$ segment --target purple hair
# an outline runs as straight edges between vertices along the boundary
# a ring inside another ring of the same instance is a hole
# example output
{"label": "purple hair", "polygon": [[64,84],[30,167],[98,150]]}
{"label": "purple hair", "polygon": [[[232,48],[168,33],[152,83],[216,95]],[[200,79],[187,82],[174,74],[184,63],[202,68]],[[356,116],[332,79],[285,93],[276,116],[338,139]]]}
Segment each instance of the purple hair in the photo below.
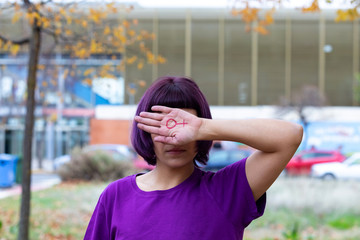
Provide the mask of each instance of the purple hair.
{"label": "purple hair", "polygon": [[[136,115],[138,115],[144,111],[151,112],[151,107],[155,105],[160,105],[175,108],[187,108],[196,110],[198,117],[212,119],[211,115],[209,105],[203,94],[196,83],[192,80],[186,77],[180,76],[164,76],[155,81],[146,91],[140,101],[137,108]],[[134,121],[132,126],[131,141],[134,148],[140,156],[141,156],[151,165],[156,165],[156,160],[153,143],[150,134],[137,128],[137,123]],[[205,165],[208,160],[208,154],[212,144],[212,141],[197,141],[197,155],[195,156],[194,163],[198,162]]]}

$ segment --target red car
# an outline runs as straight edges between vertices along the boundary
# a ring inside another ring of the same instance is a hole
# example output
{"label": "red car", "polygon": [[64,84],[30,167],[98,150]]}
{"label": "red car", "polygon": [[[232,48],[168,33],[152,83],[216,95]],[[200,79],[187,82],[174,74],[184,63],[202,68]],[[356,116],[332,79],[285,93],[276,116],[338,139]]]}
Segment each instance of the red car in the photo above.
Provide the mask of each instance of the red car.
{"label": "red car", "polygon": [[342,162],[347,158],[338,151],[306,150],[308,151],[302,151],[295,155],[290,161],[287,165],[285,169],[285,172],[290,175],[310,175],[310,173],[312,165],[320,163],[337,162]]}

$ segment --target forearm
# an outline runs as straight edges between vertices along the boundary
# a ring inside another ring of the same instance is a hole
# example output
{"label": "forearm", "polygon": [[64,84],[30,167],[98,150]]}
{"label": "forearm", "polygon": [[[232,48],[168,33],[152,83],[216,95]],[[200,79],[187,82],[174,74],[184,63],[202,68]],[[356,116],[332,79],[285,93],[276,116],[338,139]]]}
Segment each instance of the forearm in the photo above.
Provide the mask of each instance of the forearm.
{"label": "forearm", "polygon": [[223,140],[240,142],[264,152],[274,152],[279,151],[285,148],[294,147],[296,149],[300,143],[302,138],[302,128],[300,125],[285,121],[272,119],[254,119],[232,120],[219,120],[203,119],[203,123],[199,130],[199,140]]}

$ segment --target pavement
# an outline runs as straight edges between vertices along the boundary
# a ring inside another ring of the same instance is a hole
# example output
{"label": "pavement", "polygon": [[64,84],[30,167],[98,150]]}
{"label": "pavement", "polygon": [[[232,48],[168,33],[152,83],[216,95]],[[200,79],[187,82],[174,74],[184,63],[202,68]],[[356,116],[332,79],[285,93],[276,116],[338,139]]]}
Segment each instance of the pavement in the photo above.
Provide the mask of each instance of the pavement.
{"label": "pavement", "polygon": [[[61,180],[59,176],[53,170],[51,161],[46,161],[46,159],[43,163],[43,168],[41,168],[41,169],[37,166],[36,161],[33,160],[31,176],[31,188],[32,192],[41,190],[49,188],[61,182]],[[1,199],[13,196],[20,195],[21,193],[21,184],[17,184],[15,183],[10,187],[4,188],[0,188],[0,199]]]}

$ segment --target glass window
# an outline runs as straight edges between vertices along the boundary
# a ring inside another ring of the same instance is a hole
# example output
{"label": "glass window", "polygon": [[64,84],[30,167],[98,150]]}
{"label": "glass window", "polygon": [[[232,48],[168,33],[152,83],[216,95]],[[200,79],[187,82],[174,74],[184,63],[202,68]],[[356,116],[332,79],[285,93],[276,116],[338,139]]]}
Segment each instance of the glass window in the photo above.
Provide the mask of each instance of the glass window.
{"label": "glass window", "polygon": [[326,44],[323,50],[325,51],[325,93],[328,98],[330,105],[347,105],[352,106],[353,67],[353,27],[351,23],[347,22],[342,23],[342,22],[337,23],[332,21],[326,22]]}
{"label": "glass window", "polygon": [[325,153],[316,153],[315,152],[314,157],[322,158],[320,157],[331,157],[332,155],[333,154]]}
{"label": "glass window", "polygon": [[192,55],[191,74],[194,79],[195,80],[206,97],[210,105],[218,105],[218,21],[213,20],[201,19],[194,19],[192,22]]}
{"label": "glass window", "polygon": [[260,105],[275,105],[279,103],[280,96],[285,96],[285,21],[278,21],[274,24],[268,26],[269,34],[267,35],[260,35],[259,33],[258,40],[258,103]]}
{"label": "glass window", "polygon": [[319,21],[309,20],[292,20],[292,31],[291,38],[292,42],[291,61],[291,90],[293,95],[296,92],[300,89],[305,85],[313,85],[318,86],[319,52]]}
{"label": "glass window", "polygon": [[182,20],[160,19],[159,22],[159,33],[158,39],[159,53],[167,59],[166,64],[158,64],[158,76],[171,75],[185,75],[185,21],[183,18]]}
{"label": "glass window", "polygon": [[224,105],[251,105],[251,33],[245,32],[245,24],[240,19],[236,20],[232,19],[225,21],[225,51],[224,74],[224,87],[225,91],[224,96]]}

